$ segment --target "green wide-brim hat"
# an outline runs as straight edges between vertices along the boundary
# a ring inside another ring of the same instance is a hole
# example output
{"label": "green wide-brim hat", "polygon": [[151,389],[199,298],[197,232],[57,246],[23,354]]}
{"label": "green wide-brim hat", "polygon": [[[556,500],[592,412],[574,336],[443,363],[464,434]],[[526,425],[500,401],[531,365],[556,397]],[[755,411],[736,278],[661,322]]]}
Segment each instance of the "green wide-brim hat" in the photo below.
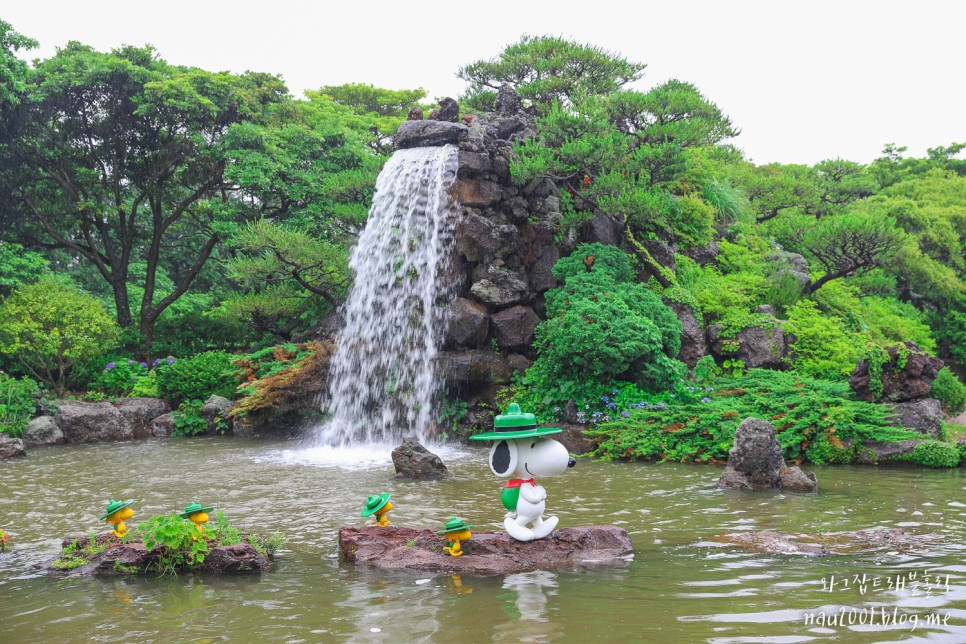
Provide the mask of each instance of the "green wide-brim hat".
{"label": "green wide-brim hat", "polygon": [[391,493],[385,493],[383,494],[369,496],[367,500],[364,508],[361,513],[361,517],[368,517],[376,512],[386,505],[390,499]]}
{"label": "green wide-brim hat", "polygon": [[189,518],[191,514],[202,512],[210,512],[215,509],[212,507],[206,507],[202,505],[195,502],[191,502],[185,509],[184,512],[180,513],[178,516],[182,518]]}
{"label": "green wide-brim hat", "polygon": [[494,431],[477,434],[469,437],[470,440],[498,440],[522,438],[537,437],[560,433],[563,429],[546,427],[538,428],[536,422],[534,413],[522,413],[517,403],[512,403],[505,414],[497,416],[494,421]]}
{"label": "green wide-brim hat", "polygon": [[473,524],[464,524],[463,520],[453,517],[446,523],[444,530],[437,531],[437,534],[445,534],[451,532],[459,531],[471,528]]}
{"label": "green wide-brim hat", "polygon": [[111,515],[120,510],[128,507],[133,504],[134,500],[129,500],[125,501],[121,500],[111,500],[107,506],[104,515],[99,519],[103,521]]}

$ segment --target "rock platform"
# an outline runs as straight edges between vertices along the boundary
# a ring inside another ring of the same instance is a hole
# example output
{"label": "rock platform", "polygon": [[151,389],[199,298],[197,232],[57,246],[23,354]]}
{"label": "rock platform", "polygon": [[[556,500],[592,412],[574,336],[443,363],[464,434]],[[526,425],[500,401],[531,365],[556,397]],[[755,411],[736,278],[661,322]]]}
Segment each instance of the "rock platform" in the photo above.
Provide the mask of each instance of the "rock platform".
{"label": "rock platform", "polygon": [[339,530],[340,555],[347,561],[384,570],[431,572],[488,576],[559,567],[574,568],[621,564],[629,561],[632,555],[632,544],[627,531],[615,526],[587,526],[561,529],[554,532],[548,538],[527,542],[516,541],[504,532],[473,531],[471,540],[462,543],[463,556],[453,557],[441,549],[449,544],[446,539],[433,531],[391,526],[383,528],[375,526],[356,527],[346,526]]}
{"label": "rock platform", "polygon": [[[148,551],[142,541],[123,543],[109,533],[102,533],[95,536],[97,546],[106,545],[104,549],[90,556],[83,556],[89,563],[70,569],[63,569],[53,564],[61,558],[56,558],[47,564],[47,574],[56,577],[92,577],[158,574],[156,563],[159,558],[158,548]],[[191,569],[198,572],[219,574],[260,573],[268,569],[272,562],[272,557],[260,554],[246,539],[235,545],[210,547],[201,566]],[[88,535],[77,535],[64,538],[62,548],[66,548],[76,541],[78,550],[86,548],[89,542]]]}

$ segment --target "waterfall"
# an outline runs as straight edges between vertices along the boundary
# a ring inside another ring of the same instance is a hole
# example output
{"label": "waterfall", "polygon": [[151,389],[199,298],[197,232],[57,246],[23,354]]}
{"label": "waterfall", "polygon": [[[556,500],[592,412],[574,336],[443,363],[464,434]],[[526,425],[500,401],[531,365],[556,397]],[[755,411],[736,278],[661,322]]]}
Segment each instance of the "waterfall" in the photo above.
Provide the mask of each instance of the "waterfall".
{"label": "waterfall", "polygon": [[332,415],[315,433],[320,444],[344,446],[361,441],[366,443],[390,441],[412,432],[423,441],[433,418],[439,387],[434,364],[445,321],[443,313],[453,294],[452,279],[444,279],[454,259],[456,206],[448,191],[456,177],[458,155],[456,145],[399,150],[390,158],[377,179],[375,196],[365,228],[348,262],[355,275],[354,285],[344,306],[345,326],[337,336],[337,347],[329,372],[330,386],[322,407]]}

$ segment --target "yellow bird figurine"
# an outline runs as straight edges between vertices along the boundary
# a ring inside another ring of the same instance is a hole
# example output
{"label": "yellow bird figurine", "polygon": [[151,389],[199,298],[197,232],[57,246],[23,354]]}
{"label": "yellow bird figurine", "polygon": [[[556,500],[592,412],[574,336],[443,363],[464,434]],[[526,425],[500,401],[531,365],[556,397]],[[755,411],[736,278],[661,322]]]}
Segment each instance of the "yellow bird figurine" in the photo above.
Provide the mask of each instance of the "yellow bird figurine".
{"label": "yellow bird figurine", "polygon": [[457,557],[463,554],[461,547],[461,541],[467,541],[471,539],[472,535],[469,529],[474,526],[466,524],[460,519],[453,517],[446,524],[444,530],[437,533],[446,536],[450,542],[448,547],[442,549],[447,552],[453,557]]}
{"label": "yellow bird figurine", "polygon": [[129,506],[133,504],[133,500],[124,501],[120,500],[111,500],[107,506],[104,515],[99,519],[113,526],[112,534],[119,538],[124,537],[127,532],[127,528],[124,522],[133,516],[134,512]]}
{"label": "yellow bird figurine", "polygon": [[391,524],[386,515],[389,511],[393,509],[393,505],[388,501],[392,493],[386,493],[382,494],[369,496],[365,505],[361,513],[362,517],[374,516],[376,520],[372,523],[381,527],[386,527]]}
{"label": "yellow bird figurine", "polygon": [[213,511],[213,507],[205,507],[195,502],[191,502],[185,509],[183,513],[179,513],[179,517],[188,519],[194,523],[198,530],[199,535],[203,536],[203,525],[209,521],[208,512]]}

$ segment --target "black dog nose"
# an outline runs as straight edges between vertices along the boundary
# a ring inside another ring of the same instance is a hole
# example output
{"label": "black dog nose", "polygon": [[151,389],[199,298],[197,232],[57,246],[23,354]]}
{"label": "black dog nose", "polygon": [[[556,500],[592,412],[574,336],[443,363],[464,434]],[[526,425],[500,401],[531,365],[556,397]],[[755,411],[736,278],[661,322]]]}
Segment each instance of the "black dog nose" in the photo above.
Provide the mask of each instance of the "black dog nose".
{"label": "black dog nose", "polygon": [[569,457],[568,464],[568,468],[571,468],[575,466],[577,462],[575,457]]}

